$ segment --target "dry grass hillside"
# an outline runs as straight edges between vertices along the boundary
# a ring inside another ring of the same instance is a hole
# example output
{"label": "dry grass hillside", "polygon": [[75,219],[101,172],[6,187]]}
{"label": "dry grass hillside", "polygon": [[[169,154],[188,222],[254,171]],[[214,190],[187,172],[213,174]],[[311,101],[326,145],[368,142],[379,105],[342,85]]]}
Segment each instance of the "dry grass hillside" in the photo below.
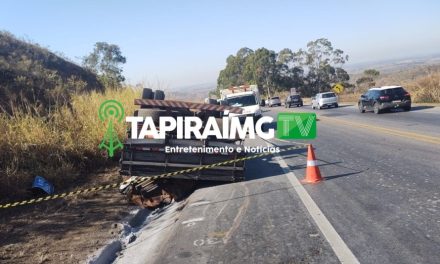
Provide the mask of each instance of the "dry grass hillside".
{"label": "dry grass hillside", "polygon": [[[0,169],[0,200],[8,200],[23,196],[31,185],[34,177],[39,174],[54,183],[58,191],[65,188],[77,186],[76,182],[81,180],[86,174],[112,162],[107,156],[105,151],[101,151],[98,146],[106,130],[105,126],[98,117],[97,112],[101,103],[108,99],[116,99],[122,103],[127,114],[131,114],[135,107],[133,103],[134,98],[139,97],[140,91],[128,88],[116,90],[109,90],[104,93],[93,92],[85,94],[72,95],[71,107],[63,106],[54,109],[48,114],[41,116],[33,113],[31,104],[26,108],[16,110],[12,116],[5,113],[0,113]],[[125,137],[125,123],[115,125],[120,138]]]}
{"label": "dry grass hillside", "polygon": [[[418,103],[440,103],[440,65],[431,65],[429,66],[418,66],[413,68],[401,70],[380,75],[375,81],[376,85],[374,86],[395,85],[401,85],[411,93],[413,102]],[[340,100],[348,102],[354,102],[358,100],[361,91],[346,91],[345,93],[340,95]],[[351,76],[351,81],[354,82],[360,75],[359,74]]]}
{"label": "dry grass hillside", "polygon": [[7,32],[0,31],[0,110],[11,112],[13,111],[12,107],[21,107],[29,103],[31,103],[39,107],[40,112],[46,108],[62,102],[67,103],[70,99],[70,95],[75,93],[95,90],[100,92],[104,88],[98,80],[96,75],[63,57],[52,52],[45,48],[33,43],[19,39]]}

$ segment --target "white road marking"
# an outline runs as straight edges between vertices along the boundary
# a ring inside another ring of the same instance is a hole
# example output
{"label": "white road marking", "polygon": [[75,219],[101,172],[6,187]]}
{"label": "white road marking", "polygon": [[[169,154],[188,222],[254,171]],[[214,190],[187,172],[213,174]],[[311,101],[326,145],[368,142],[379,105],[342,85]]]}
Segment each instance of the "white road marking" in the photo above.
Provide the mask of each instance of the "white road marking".
{"label": "white road marking", "polygon": [[189,207],[197,206],[202,205],[208,204],[211,202],[209,201],[199,201],[201,202],[196,202],[189,205]]}
{"label": "white road marking", "polygon": [[183,225],[195,222],[203,221],[205,219],[202,217],[198,217],[200,218],[195,218],[188,220],[182,222],[181,224]]}
{"label": "white road marking", "polygon": [[214,245],[222,243],[222,240],[218,239],[220,238],[212,237],[214,238],[198,239],[193,242],[194,247],[195,246],[198,247],[206,245]]}
{"label": "white road marking", "polygon": [[[336,231],[329,221],[320,209],[297,178],[294,173],[290,171],[290,169],[283,158],[278,154],[274,154],[277,160],[284,172],[287,178],[294,189],[298,195],[311,216],[322,233],[332,248],[339,260],[343,263],[348,263],[353,264],[360,263],[359,261],[352,252]],[[272,145],[267,142],[265,143],[269,146]]]}

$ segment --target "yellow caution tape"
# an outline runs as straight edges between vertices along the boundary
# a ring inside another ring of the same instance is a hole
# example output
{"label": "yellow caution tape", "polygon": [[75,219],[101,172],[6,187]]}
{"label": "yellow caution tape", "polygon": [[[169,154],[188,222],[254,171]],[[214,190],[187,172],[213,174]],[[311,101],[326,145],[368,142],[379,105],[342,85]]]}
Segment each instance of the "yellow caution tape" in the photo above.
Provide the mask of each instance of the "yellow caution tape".
{"label": "yellow caution tape", "polygon": [[[14,207],[42,202],[56,199],[68,197],[72,197],[77,195],[109,189],[116,188],[120,186],[128,183],[139,184],[148,180],[150,181],[159,179],[197,171],[216,167],[241,161],[244,161],[261,157],[271,155],[273,152],[266,152],[238,159],[235,159],[208,165],[201,166],[194,168],[186,169],[174,172],[168,173],[152,176],[139,177],[140,179],[133,181],[129,180],[121,183],[115,183],[74,191],[51,195],[38,198],[20,201],[0,205],[0,209],[4,209]],[[290,151],[296,149],[304,148],[305,144],[304,146],[295,146],[280,150],[280,152]]]}

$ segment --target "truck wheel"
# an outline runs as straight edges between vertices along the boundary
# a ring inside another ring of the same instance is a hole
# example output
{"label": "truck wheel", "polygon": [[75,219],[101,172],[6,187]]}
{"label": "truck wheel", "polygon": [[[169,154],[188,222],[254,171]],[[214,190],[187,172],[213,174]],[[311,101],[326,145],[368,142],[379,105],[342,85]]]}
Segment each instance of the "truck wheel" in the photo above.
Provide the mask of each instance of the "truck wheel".
{"label": "truck wheel", "polygon": [[143,88],[142,95],[142,99],[153,99],[153,92],[151,88]]}
{"label": "truck wheel", "polygon": [[338,108],[338,103],[335,103],[334,106],[336,108]]}
{"label": "truck wheel", "polygon": [[163,100],[165,99],[165,95],[164,91],[160,90],[156,90],[154,93],[154,99],[157,100]]}

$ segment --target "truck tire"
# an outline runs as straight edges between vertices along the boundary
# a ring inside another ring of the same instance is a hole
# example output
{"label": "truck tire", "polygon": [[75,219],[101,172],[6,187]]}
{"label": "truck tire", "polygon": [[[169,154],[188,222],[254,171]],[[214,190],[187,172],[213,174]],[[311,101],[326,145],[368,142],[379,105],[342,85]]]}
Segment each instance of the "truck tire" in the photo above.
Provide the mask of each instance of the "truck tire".
{"label": "truck tire", "polygon": [[165,99],[165,95],[164,91],[160,90],[156,90],[154,93],[154,99],[157,100],[163,100]]}
{"label": "truck tire", "polygon": [[140,98],[145,99],[152,99],[154,98],[154,94],[151,88],[143,88],[142,95],[142,97]]}

